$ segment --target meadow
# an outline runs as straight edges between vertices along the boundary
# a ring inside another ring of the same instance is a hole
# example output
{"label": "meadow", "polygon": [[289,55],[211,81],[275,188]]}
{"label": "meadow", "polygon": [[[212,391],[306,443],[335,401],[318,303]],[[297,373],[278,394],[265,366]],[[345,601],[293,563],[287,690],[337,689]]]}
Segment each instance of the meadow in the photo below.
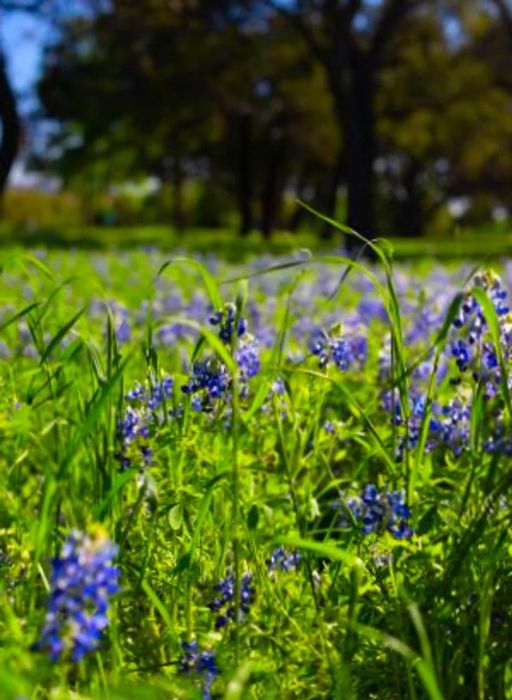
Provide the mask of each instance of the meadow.
{"label": "meadow", "polygon": [[87,252],[4,249],[0,257],[0,698],[7,700],[157,700],[167,698],[398,700],[496,700],[512,697],[512,588],[510,487],[512,318],[506,298],[512,282],[512,265],[503,261],[490,270],[472,263],[392,262],[389,245],[375,246],[375,262],[351,261],[339,253],[256,256],[236,264],[211,255],[168,256],[155,249]]}

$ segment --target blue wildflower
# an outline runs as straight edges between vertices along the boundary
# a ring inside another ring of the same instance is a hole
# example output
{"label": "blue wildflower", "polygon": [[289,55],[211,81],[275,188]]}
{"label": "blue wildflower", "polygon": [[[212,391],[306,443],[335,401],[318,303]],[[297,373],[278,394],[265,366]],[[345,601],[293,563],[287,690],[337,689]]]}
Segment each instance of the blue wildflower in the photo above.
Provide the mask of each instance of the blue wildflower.
{"label": "blue wildflower", "polygon": [[192,640],[190,643],[182,642],[182,647],[183,655],[180,661],[180,667],[183,674],[196,676],[203,695],[203,700],[211,700],[211,688],[215,680],[220,674],[220,670],[216,663],[215,653],[211,651],[200,651],[198,645],[197,640]]}
{"label": "blue wildflower", "polygon": [[[386,530],[396,539],[408,539],[414,534],[408,523],[412,515],[405,501],[405,495],[403,491],[392,491],[380,490],[373,484],[369,484],[364,487],[359,497],[352,497],[342,504],[350,513],[354,521],[362,526],[361,531],[365,535]],[[347,527],[349,523],[346,511],[342,516],[340,527]]]}
{"label": "blue wildflower", "polygon": [[[235,578],[234,574],[229,574],[214,586],[214,590],[220,595],[211,603],[208,606],[212,612],[221,613],[217,618],[215,625],[218,629],[226,626],[235,616],[235,607],[234,603],[235,595]],[[242,576],[240,583],[240,592],[239,609],[240,619],[249,612],[255,598],[255,590],[252,586],[252,573],[247,573]]]}
{"label": "blue wildflower", "polygon": [[[501,382],[501,375],[498,360],[498,352],[493,340],[491,340],[487,322],[483,310],[470,290],[466,295],[453,324],[458,335],[452,344],[451,351],[461,372],[471,368],[474,381],[481,381],[485,388],[484,397],[488,399],[497,395]],[[505,301],[507,294],[502,285],[500,278],[493,272],[485,272],[475,275],[472,281],[474,286],[484,290],[493,305],[497,315],[501,350],[506,363],[512,358],[512,326],[509,306]]]}
{"label": "blue wildflower", "polygon": [[257,375],[260,370],[260,361],[258,345],[256,341],[251,338],[250,340],[242,342],[235,352],[234,356],[240,371],[241,382],[245,382]]}
{"label": "blue wildflower", "polygon": [[229,377],[227,369],[224,365],[214,358],[208,358],[208,359],[196,362],[192,365],[192,373],[188,383],[182,387],[182,393],[194,395],[199,394],[194,403],[194,410],[211,410],[211,400],[219,399],[225,395],[227,391],[229,383]]}
{"label": "blue wildflower", "polygon": [[145,389],[143,385],[137,382],[135,386],[126,394],[125,399],[127,402],[142,401],[145,397]]}
{"label": "blue wildflower", "polygon": [[157,410],[164,400],[168,400],[172,398],[173,392],[173,379],[170,377],[165,377],[151,388],[151,392],[148,403],[148,408],[152,411]]}
{"label": "blue wildflower", "polygon": [[52,660],[57,662],[63,655],[69,655],[72,660],[76,662],[98,648],[103,631],[108,625],[109,597],[119,591],[118,583],[119,571],[112,563],[118,548],[99,531],[92,535],[73,530],[65,541],[60,558],[54,559],[50,582],[51,588],[45,624],[36,648],[47,650]]}
{"label": "blue wildflower", "polygon": [[268,572],[271,574],[278,570],[285,571],[289,571],[295,569],[301,560],[300,552],[296,551],[291,552],[287,552],[283,546],[280,546],[272,552],[270,558],[267,562]]}
{"label": "blue wildflower", "polygon": [[[224,309],[217,311],[210,316],[209,320],[210,324],[219,328],[218,334],[220,339],[227,344],[231,344],[235,333],[236,314],[237,310],[235,304],[229,303],[224,305]],[[247,328],[247,321],[243,318],[239,316],[236,329],[236,337],[240,338],[245,335]]]}
{"label": "blue wildflower", "polygon": [[460,371],[463,372],[467,370],[471,362],[473,353],[471,346],[466,341],[462,339],[458,339],[452,346],[451,351],[453,356],[456,360],[456,363]]}
{"label": "blue wildflower", "polygon": [[357,363],[361,366],[366,361],[367,353],[367,341],[366,337],[358,333],[342,335],[339,326],[335,326],[329,333],[322,329],[316,329],[309,338],[308,347],[311,354],[318,357],[318,363],[320,368],[325,368],[332,362],[340,371],[346,371],[350,365]]}
{"label": "blue wildflower", "polygon": [[151,450],[148,443],[150,435],[150,428],[151,416],[146,413],[143,409],[136,409],[131,406],[128,406],[122,419],[118,420],[118,433],[121,445],[119,458],[124,469],[140,462],[146,466],[151,464]]}

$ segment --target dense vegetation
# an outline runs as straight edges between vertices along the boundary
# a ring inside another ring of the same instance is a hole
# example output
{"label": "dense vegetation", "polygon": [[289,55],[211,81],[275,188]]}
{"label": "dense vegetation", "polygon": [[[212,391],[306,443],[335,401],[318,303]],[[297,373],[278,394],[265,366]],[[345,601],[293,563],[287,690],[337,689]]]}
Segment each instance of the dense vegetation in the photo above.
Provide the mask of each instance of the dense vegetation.
{"label": "dense vegetation", "polygon": [[[45,24],[40,49],[44,52],[37,83],[18,96],[12,88],[17,62],[5,65],[0,51],[0,193],[17,152],[43,177],[56,176],[77,203],[81,222],[107,224],[174,224],[177,229],[201,227],[238,229],[242,235],[257,229],[269,238],[274,230],[296,231],[304,222],[303,210],[295,204],[299,198],[369,236],[447,235],[457,224],[475,225],[509,218],[512,177],[511,143],[512,7],[510,0],[177,0],[106,1],[0,0],[1,22],[23,10]],[[25,213],[25,222],[36,219],[36,201]]]}
{"label": "dense vegetation", "polygon": [[[199,214],[205,218],[199,225],[222,225],[226,212],[237,211],[242,234],[258,227],[268,237],[275,228],[295,229],[301,222],[301,208],[282,206],[287,197],[309,200],[328,215],[336,214],[364,234],[415,236],[435,228],[446,232],[452,221],[448,204],[460,197],[458,217],[479,222],[509,205],[512,171],[510,156],[511,64],[507,3],[503,3],[503,17],[493,1],[422,0],[336,1],[225,0],[166,3],[159,0],[146,0],[135,5],[113,0],[96,13],[63,17],[55,42],[47,49],[39,93],[45,117],[53,121],[50,151],[43,140],[42,161],[88,197],[128,177],[152,175],[164,186],[159,198],[167,199],[168,216],[180,227]],[[197,207],[187,207],[187,191],[194,184],[200,195]]]}
{"label": "dense vegetation", "polygon": [[508,375],[512,353],[512,322],[505,291],[512,280],[510,266],[495,272],[461,267],[393,266],[382,248],[376,248],[377,263],[363,266],[335,255],[256,259],[245,265],[226,264],[217,258],[165,260],[158,252],[4,254],[2,260],[0,442],[0,693],[3,698],[262,698],[495,699],[511,697],[510,434],[512,407]]}

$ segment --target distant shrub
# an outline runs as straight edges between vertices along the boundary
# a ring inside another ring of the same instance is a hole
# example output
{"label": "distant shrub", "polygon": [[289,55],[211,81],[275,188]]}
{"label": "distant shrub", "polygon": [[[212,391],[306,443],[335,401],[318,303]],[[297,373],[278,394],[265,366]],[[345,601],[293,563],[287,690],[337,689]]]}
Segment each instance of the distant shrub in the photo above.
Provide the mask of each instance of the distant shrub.
{"label": "distant shrub", "polygon": [[79,225],[83,220],[82,205],[80,199],[76,196],[68,192],[48,193],[35,190],[17,190],[13,189],[6,192],[3,205],[2,218],[5,223],[14,227],[26,229],[56,228]]}

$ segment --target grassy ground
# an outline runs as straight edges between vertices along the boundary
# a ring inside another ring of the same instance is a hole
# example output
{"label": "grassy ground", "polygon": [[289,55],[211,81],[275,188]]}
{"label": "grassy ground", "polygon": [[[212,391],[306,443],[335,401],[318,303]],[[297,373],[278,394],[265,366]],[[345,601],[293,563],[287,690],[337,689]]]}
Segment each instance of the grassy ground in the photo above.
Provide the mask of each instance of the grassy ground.
{"label": "grassy ground", "polygon": [[0,609],[0,698],[54,700],[183,698],[441,700],[512,698],[512,599],[510,471],[512,405],[508,377],[512,356],[512,320],[505,305],[510,268],[468,279],[473,264],[434,266],[426,259],[391,270],[386,257],[368,268],[335,256],[262,259],[237,265],[209,255],[205,266],[196,260],[173,260],[158,250],[40,251],[34,256],[6,249],[0,257]]}
{"label": "grassy ground", "polygon": [[[224,259],[234,261],[246,257],[266,253],[276,255],[288,253],[304,248],[319,252],[339,247],[343,242],[343,236],[335,232],[331,239],[323,240],[313,232],[300,231],[296,234],[277,232],[270,241],[263,240],[261,235],[255,233],[243,238],[229,230],[189,229],[180,234],[171,227],[161,226],[119,227],[68,227],[60,229],[13,229],[4,225],[0,230],[0,246],[22,245],[29,248],[41,246],[53,249],[75,247],[81,249],[128,249],[139,246],[154,246],[165,251],[173,251],[177,249],[205,254],[212,251]],[[461,230],[441,238],[389,238],[396,259],[413,259],[425,257],[435,257],[440,259],[459,258],[494,259],[512,254],[512,236],[506,224],[476,229]]]}

